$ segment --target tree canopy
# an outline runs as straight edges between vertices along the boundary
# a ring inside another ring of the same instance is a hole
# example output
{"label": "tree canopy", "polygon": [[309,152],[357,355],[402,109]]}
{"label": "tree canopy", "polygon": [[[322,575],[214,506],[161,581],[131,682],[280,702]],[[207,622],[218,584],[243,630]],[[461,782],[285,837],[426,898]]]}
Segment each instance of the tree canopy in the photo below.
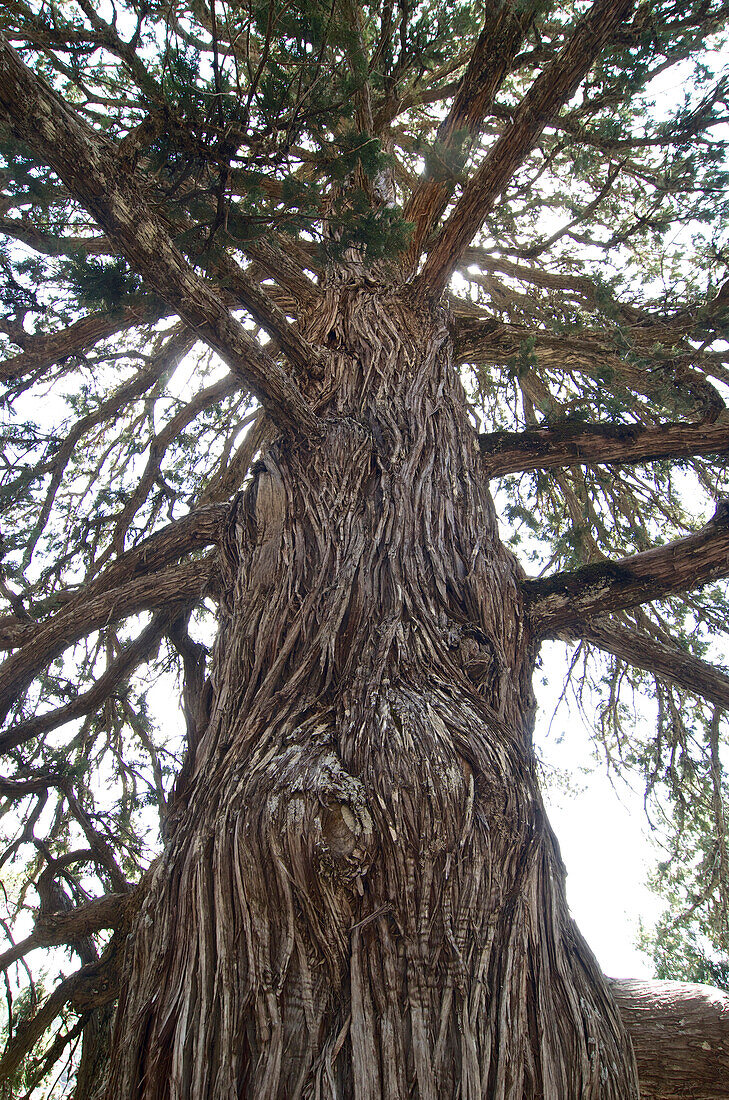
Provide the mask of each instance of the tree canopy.
{"label": "tree canopy", "polygon": [[[652,942],[658,975],[729,986],[729,849],[725,768],[729,673],[725,649],[729,563],[729,218],[727,4],[721,0],[598,0],[594,3],[295,0],[160,2],[156,0],[7,0],[0,15],[0,250],[2,425],[1,711],[0,850],[8,1043],[0,1069],[15,1096],[63,1094],[81,1034],[116,999],[118,958],[108,948],[158,850],[189,746],[195,744],[222,581],[218,547],[233,500],[275,432],[322,432],[314,383],[325,376],[324,350],[306,332],[306,319],[343,259],[373,284],[395,267],[405,271],[414,297],[443,301],[477,430],[483,478],[492,482],[504,540],[523,564],[526,607],[541,637],[565,643],[572,689],[593,720],[596,742],[615,770],[640,776],[666,847],[655,881],[671,905]],[[28,952],[60,945],[43,972]],[[173,693],[182,694],[184,719],[173,713]]]}

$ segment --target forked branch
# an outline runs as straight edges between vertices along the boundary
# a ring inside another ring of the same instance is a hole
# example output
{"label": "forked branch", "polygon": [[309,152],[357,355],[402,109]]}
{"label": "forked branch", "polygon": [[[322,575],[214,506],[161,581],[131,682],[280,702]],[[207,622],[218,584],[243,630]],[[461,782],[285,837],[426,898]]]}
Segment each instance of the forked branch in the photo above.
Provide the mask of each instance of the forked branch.
{"label": "forked branch", "polygon": [[679,592],[694,589],[710,581],[729,576],[729,503],[722,501],[709,523],[696,534],[614,562],[600,562],[575,571],[559,573],[542,579],[524,581],[522,587],[527,617],[535,634],[543,638],[554,637],[566,628],[574,627],[602,614],[625,609]]}
{"label": "forked branch", "polygon": [[493,207],[498,196],[531,151],[543,130],[564,104],[568,102],[591,67],[633,6],[633,0],[597,0],[577,24],[569,40],[558,56],[536,79],[514,113],[512,120],[467,184],[451,215],[443,227],[416,281],[417,291],[424,296],[439,298],[468,246]]}
{"label": "forked branch", "polygon": [[294,382],[232,316],[219,290],[201,278],[172,242],[167,225],[152,207],[139,182],[115,152],[113,145],[88,126],[44,81],[27,68],[6,40],[0,35],[0,117],[4,116],[14,134],[29,145],[60,177],[73,197],[86,208],[112,243],[153,290],[244,380],[278,425],[310,433],[318,429],[318,419]]}
{"label": "forked branch", "polygon": [[484,27],[477,41],[465,73],[456,90],[450,110],[438,129],[435,146],[426,165],[426,172],[419,182],[404,212],[404,218],[414,226],[409,249],[410,260],[413,265],[417,262],[423,243],[445,209],[453,192],[457,175],[466,163],[470,142],[463,138],[476,136],[534,18],[535,11],[510,0],[506,3],[490,1],[486,6]]}

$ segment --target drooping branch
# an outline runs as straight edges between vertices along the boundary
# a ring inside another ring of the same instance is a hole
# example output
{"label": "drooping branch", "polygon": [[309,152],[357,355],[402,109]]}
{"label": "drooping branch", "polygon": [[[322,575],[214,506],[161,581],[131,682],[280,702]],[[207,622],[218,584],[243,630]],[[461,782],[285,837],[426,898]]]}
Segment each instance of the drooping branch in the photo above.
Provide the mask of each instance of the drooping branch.
{"label": "drooping branch", "polygon": [[[530,346],[540,367],[564,373],[571,372],[595,378],[610,391],[622,386],[663,402],[673,394],[679,406],[690,399],[703,419],[713,421],[725,411],[725,404],[717,389],[708,380],[707,375],[724,379],[727,352],[700,350],[693,342],[701,332],[700,326],[673,318],[648,324],[641,322],[621,331],[588,329],[576,334],[550,332],[538,327],[502,322],[471,306],[461,307],[455,323],[455,357],[461,363],[497,362],[505,364],[518,358],[526,345]],[[633,355],[624,355],[626,339]]]}
{"label": "drooping branch", "polygon": [[215,559],[212,555],[205,558],[151,573],[68,606],[37,629],[23,647],[8,657],[0,668],[0,714],[4,717],[15,698],[27,685],[35,673],[71,645],[90,632],[143,611],[165,608],[180,613],[185,606],[201,599],[208,588],[215,569]]}
{"label": "drooping branch", "polygon": [[426,165],[426,174],[420,179],[403,215],[414,227],[409,248],[409,259],[412,266],[417,262],[423,243],[445,209],[453,192],[458,173],[465,165],[470,145],[465,136],[472,138],[478,134],[484,119],[534,18],[534,11],[510,1],[506,3],[491,2],[486,5],[485,23],[463,77],[455,93],[450,110],[438,129],[435,146]]}
{"label": "drooping branch", "polygon": [[32,932],[23,940],[15,944],[0,955],[0,973],[34,949],[72,943],[79,938],[88,936],[103,929],[120,927],[123,922],[125,913],[131,904],[136,904],[136,899],[128,893],[113,893],[97,898],[76,909],[39,915]]}
{"label": "drooping branch", "polygon": [[199,276],[173,243],[166,224],[150,204],[140,184],[116,153],[112,145],[81,120],[43,80],[26,67],[4,38],[0,37],[0,109],[12,131],[52,167],[75,198],[86,208],[109,239],[146,283],[244,380],[278,425],[310,433],[318,430],[318,420],[293,380],[253,339],[231,313],[219,291]]}
{"label": "drooping branch", "polygon": [[425,296],[440,297],[452,273],[503,189],[523,162],[550,120],[569,99],[633,6],[633,0],[597,0],[577,24],[568,42],[558,56],[537,78],[514,113],[513,118],[466,186],[452,213],[440,233],[416,281],[418,292]]}
{"label": "drooping branch", "polygon": [[[136,639],[123,648],[89,690],[80,694],[70,703],[62,707],[35,715],[13,726],[5,733],[0,734],[0,753],[8,752],[31,739],[76,719],[87,715],[98,708],[128,677],[158,649],[160,641],[175,613],[166,610],[157,613]],[[0,795],[4,793],[0,780]]]}
{"label": "drooping branch", "polygon": [[164,312],[161,306],[142,303],[106,313],[92,313],[58,332],[46,334],[25,335],[23,339],[23,351],[0,362],[0,379],[4,382],[14,382],[36,372],[40,372],[60,361],[88,351],[95,344],[133,326],[158,321]]}
{"label": "drooping branch", "polygon": [[655,674],[661,678],[681,688],[699,695],[716,706],[729,710],[729,676],[713,666],[678,646],[612,620],[598,618],[581,624],[572,630],[561,634],[562,639],[582,639],[634,666]]}
{"label": "drooping branch", "polygon": [[[210,545],[216,541],[221,523],[228,512],[228,506],[223,503],[206,505],[165,526],[117,558],[100,574],[79,588],[66,593],[56,593],[51,600],[54,612],[61,605],[56,615],[84,615],[84,608],[97,597],[102,597],[114,590],[121,592],[127,584],[139,578],[145,579],[186,555]],[[46,622],[38,623],[13,615],[0,620],[0,649],[8,649],[33,643],[56,619],[52,618]]]}
{"label": "drooping branch", "polygon": [[632,1041],[636,1057],[642,1100],[675,1100],[680,1097],[696,1100],[729,1100],[729,995],[709,986],[668,981],[619,980],[610,982],[611,988]]}
{"label": "drooping branch", "polygon": [[113,939],[100,960],[88,963],[79,970],[59,983],[39,1008],[37,1012],[19,1026],[0,1059],[0,1086],[11,1078],[23,1060],[69,1002],[74,1009],[81,1012],[110,1003],[118,994],[121,954],[120,945]]}
{"label": "drooping branch", "polygon": [[729,453],[729,424],[722,420],[713,424],[671,423],[648,429],[634,424],[591,424],[576,420],[563,422],[553,426],[519,432],[486,433],[479,436],[479,444],[488,476],[496,477],[515,472],[579,465],[630,464],[670,458]]}
{"label": "drooping branch", "polygon": [[622,610],[678,592],[694,589],[712,580],[729,576],[729,505],[722,500],[709,524],[693,535],[614,562],[600,562],[575,571],[559,573],[542,579],[524,581],[522,587],[526,613],[534,633],[543,638],[555,637],[562,631],[604,613]]}

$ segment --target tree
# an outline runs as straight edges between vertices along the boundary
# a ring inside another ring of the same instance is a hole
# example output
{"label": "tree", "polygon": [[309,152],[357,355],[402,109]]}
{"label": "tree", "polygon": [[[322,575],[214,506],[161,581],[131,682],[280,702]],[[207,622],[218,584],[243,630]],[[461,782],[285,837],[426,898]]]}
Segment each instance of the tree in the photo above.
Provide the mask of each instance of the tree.
{"label": "tree", "polygon": [[[675,831],[671,881],[682,926],[708,906],[702,951],[719,966],[726,947],[729,883],[721,745],[729,678],[716,659],[729,569],[726,223],[727,75],[719,70],[728,6],[722,2],[454,3],[197,2],[11,2],[4,6],[0,52],[5,409],[2,671],[6,907],[20,929],[1,959],[7,975],[36,946],[67,945],[82,964],[44,993],[35,975],[11,1005],[2,1074],[9,1095],[29,1095],[66,1061],[76,1067],[76,1098],[476,1097],[510,1100],[638,1097],[634,1042],[645,1095],[677,1088],[644,1015],[644,990],[608,984],[567,912],[562,861],[540,800],[532,683],[544,640],[574,644],[572,669],[606,651],[595,725],[615,765],[644,772],[654,805]],[[727,1001],[692,992],[713,1053],[700,1064],[688,1048],[679,1069],[696,1096],[727,1096]],[[184,701],[184,740],[164,703],[153,706],[154,682],[178,675]],[[632,685],[657,701],[656,731],[628,721],[625,698]],[[674,986],[647,1013],[669,1019]]]}

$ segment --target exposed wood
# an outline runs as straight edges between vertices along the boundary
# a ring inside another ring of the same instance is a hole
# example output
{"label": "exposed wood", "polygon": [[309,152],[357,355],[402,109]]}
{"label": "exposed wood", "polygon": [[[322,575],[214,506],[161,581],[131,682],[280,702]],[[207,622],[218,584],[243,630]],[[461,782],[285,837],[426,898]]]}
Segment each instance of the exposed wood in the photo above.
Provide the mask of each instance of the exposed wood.
{"label": "exposed wood", "polygon": [[582,421],[566,421],[547,427],[518,432],[498,432],[479,435],[479,444],[488,476],[496,477],[515,472],[570,466],[608,464],[632,464],[669,458],[729,454],[729,423],[722,419],[714,423],[667,423],[651,429],[638,425],[586,423]]}
{"label": "exposed wood", "polygon": [[625,609],[681,591],[694,589],[712,580],[729,576],[729,505],[721,501],[712,520],[696,534],[614,562],[602,562],[571,572],[563,572],[538,580],[525,580],[522,587],[527,615],[532,628],[539,637],[552,637],[563,629],[582,622],[602,613]]}
{"label": "exposed wood", "polygon": [[14,133],[28,144],[55,169],[74,197],[81,202],[132,267],[204,341],[217,351],[233,372],[241,377],[264,405],[272,419],[281,426],[310,432],[318,430],[318,420],[293,381],[231,314],[214,287],[201,278],[173,244],[168,229],[129,170],[115,153],[113,147],[78,117],[43,80],[26,67],[4,38],[0,35],[0,109]]}
{"label": "exposed wood", "polygon": [[633,7],[634,0],[596,0],[589,10],[581,17],[567,43],[556,59],[541,72],[514,112],[511,121],[501,136],[491,147],[479,168],[469,180],[429,253],[415,284],[417,293],[439,299],[452,273],[501,192],[525,158],[550,120],[571,97],[597,58]]}
{"label": "exposed wood", "polygon": [[641,1100],[727,1100],[729,1096],[729,994],[708,986],[668,981],[612,980],[611,987],[632,1040],[638,1066]]}

